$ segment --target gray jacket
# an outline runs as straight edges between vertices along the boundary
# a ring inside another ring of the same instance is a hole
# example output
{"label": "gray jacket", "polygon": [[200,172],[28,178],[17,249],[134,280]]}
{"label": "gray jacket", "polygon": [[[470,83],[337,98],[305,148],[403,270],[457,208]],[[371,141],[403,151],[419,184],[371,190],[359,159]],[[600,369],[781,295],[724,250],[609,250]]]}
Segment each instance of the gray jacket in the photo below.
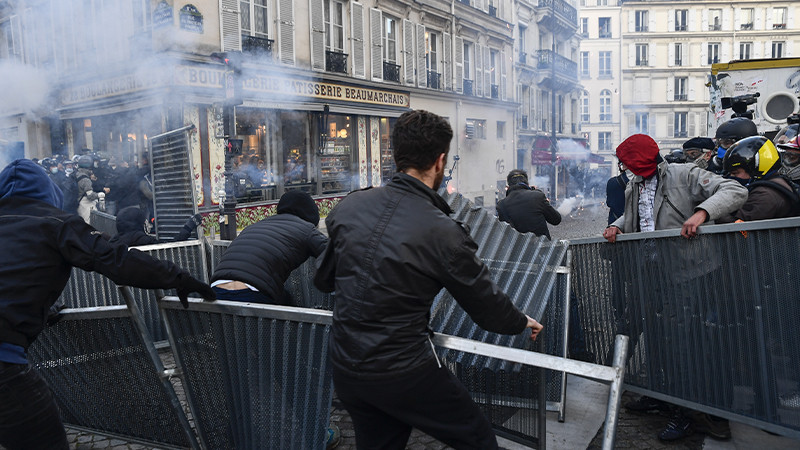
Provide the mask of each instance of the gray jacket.
{"label": "gray jacket", "polygon": [[[684,222],[699,209],[705,210],[709,215],[707,223],[711,223],[722,216],[737,211],[747,200],[748,192],[746,188],[734,180],[725,178],[700,168],[692,163],[672,164],[663,161],[658,166],[657,174],[658,182],[654,204],[655,226],[656,230],[681,228]],[[627,185],[625,192],[625,208],[622,216],[612,223],[626,233],[639,231],[639,215],[638,211],[639,189],[643,182],[642,176],[634,176]]]}

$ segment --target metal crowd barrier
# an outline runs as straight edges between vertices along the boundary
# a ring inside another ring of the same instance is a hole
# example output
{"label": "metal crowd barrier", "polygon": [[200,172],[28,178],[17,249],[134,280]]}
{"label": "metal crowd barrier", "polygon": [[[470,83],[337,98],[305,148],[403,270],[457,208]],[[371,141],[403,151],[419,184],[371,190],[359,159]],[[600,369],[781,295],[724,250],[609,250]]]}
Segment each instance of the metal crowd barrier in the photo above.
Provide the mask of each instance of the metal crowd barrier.
{"label": "metal crowd barrier", "polygon": [[144,324],[140,313],[127,288],[121,287],[121,296],[127,300],[127,305],[104,306],[62,310],[62,319],[53,326],[46,327],[29,349],[29,357],[32,365],[46,380],[53,391],[65,423],[151,446],[175,448],[199,448],[193,432],[169,378],[171,372],[165,369]]}
{"label": "metal crowd barrier", "polygon": [[[67,284],[59,300],[67,308],[81,308],[120,305],[124,305],[125,301],[114,283],[107,278],[95,272],[89,272],[74,268]],[[203,242],[199,240],[188,241],[133,247],[158,259],[171,261],[188,271],[195,277],[206,282],[208,278],[207,272],[206,253]],[[158,312],[156,291],[132,288],[131,293],[141,311],[148,330],[156,341],[163,341],[167,339],[163,324]]]}
{"label": "metal crowd barrier", "polygon": [[[500,221],[485,209],[475,206],[459,194],[442,195],[454,211],[452,217],[468,226],[470,235],[478,245],[478,255],[487,265],[495,282],[506,292],[517,307],[546,325],[544,344],[545,350],[566,357],[566,341],[564,333],[567,327],[563,306],[568,299],[568,287],[554,292],[560,272],[564,281],[564,262],[567,256],[567,241],[551,241],[544,237],[518,233],[509,225]],[[544,429],[539,429],[547,407],[540,407],[539,402],[546,397],[551,408],[557,410],[562,421],[564,416],[565,374],[548,373],[546,378],[540,378],[543,374],[529,367],[514,366],[505,361],[483,356],[443,350],[442,359],[468,388],[498,432],[515,441],[536,445],[544,435]],[[511,336],[496,334],[484,330],[474,323],[448,292],[442,291],[435,301],[432,309],[431,326],[434,331],[512,348],[533,349],[532,344],[525,334]],[[524,420],[509,421],[508,413],[513,410],[503,409],[502,404],[515,404],[513,412],[518,418],[523,411],[528,415]],[[540,386],[546,390],[544,395],[539,394]]]}
{"label": "metal crowd barrier", "polygon": [[90,225],[96,229],[111,236],[117,235],[116,222],[116,218],[115,216],[99,210],[93,209],[90,212]]}
{"label": "metal crowd barrier", "polygon": [[583,326],[592,351],[608,365],[612,337],[618,333],[630,336],[630,350],[625,379],[626,389],[794,438],[800,438],[800,298],[800,261],[800,217],[726,225],[703,226],[698,237],[688,240],[679,236],[680,230],[622,234],[613,245],[600,238],[573,240],[570,246],[573,256],[573,291],[581,309]]}

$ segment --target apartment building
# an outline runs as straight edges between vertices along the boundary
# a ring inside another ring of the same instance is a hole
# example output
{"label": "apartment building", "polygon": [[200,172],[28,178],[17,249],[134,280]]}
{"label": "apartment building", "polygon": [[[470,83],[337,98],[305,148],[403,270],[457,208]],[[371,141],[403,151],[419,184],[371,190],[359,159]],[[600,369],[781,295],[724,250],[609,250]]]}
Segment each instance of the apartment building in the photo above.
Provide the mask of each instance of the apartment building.
{"label": "apartment building", "polygon": [[[277,0],[199,0],[189,4],[165,0],[104,1],[100,0],[25,0],[0,3],[0,56],[4,61],[31,66],[46,72],[47,101],[40,105],[21,105],[0,112],[0,139],[24,142],[26,157],[45,157],[54,152],[72,155],[86,149],[136,162],[146,152],[148,137],[192,123],[197,127],[192,147],[200,206],[217,205],[224,182],[224,154],[221,124],[222,105],[231,95],[225,84],[231,70],[210,55],[215,52],[240,52],[240,105],[236,107],[236,137],[242,139],[244,156],[263,161],[274,179],[276,196],[289,189],[303,189],[315,195],[335,195],[386,181],[392,172],[390,129],[395,118],[410,108],[430,110],[448,118],[456,131],[450,154],[460,158],[452,173],[451,187],[480,203],[492,204],[508,170],[518,167],[530,170],[535,162],[530,151],[536,136],[578,137],[576,80],[576,8],[562,0],[516,1],[507,0],[411,1]],[[519,113],[523,86],[527,119]],[[516,37],[525,37],[527,45],[520,47]],[[552,108],[552,91],[556,91],[556,108]],[[555,120],[542,111],[556,111]]]}
{"label": "apartment building", "polygon": [[[685,140],[693,136],[710,134],[713,130],[708,119],[710,100],[707,85],[713,63],[730,61],[794,56],[800,42],[800,26],[795,23],[800,7],[797,2],[781,1],[676,1],[582,0],[581,21],[585,18],[591,28],[596,10],[607,5],[618,7],[620,28],[619,63],[620,77],[613,81],[620,85],[621,119],[618,126],[619,134],[611,143],[613,149],[623,138],[635,133],[650,134],[664,151],[680,147]],[[589,95],[589,105],[601,101],[602,86],[595,86],[582,78]],[[590,38],[583,40],[581,50],[589,53],[589,59],[596,58],[593,46],[597,45],[590,32]],[[590,114],[588,125],[582,121],[583,129],[595,128],[595,118]]]}

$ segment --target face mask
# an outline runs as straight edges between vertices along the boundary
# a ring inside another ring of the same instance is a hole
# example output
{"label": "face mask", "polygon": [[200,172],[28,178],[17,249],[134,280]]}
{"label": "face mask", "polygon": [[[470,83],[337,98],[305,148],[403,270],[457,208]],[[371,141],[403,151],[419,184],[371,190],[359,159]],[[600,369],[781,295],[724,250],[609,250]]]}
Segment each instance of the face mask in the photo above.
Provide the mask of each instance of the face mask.
{"label": "face mask", "polygon": [[52,167],[51,166],[50,171],[53,175],[54,174],[58,173],[58,167],[54,167],[56,166]]}
{"label": "face mask", "polygon": [[721,159],[725,157],[724,156],[727,150],[726,149],[722,147],[718,147],[717,150],[717,157]]}
{"label": "face mask", "polygon": [[706,160],[701,154],[701,156],[694,160],[694,164],[701,168],[702,169],[707,169],[708,165],[708,160]]}
{"label": "face mask", "polygon": [[73,173],[73,169],[71,168],[66,168],[65,171],[66,174],[69,175]]}

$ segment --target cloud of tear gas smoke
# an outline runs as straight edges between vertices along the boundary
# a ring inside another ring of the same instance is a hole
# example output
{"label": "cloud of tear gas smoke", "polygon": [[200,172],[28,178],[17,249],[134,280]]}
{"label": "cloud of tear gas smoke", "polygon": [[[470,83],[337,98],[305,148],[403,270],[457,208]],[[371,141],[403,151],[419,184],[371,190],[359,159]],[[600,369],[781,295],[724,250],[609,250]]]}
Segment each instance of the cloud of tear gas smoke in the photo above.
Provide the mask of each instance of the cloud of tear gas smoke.
{"label": "cloud of tear gas smoke", "polygon": [[566,199],[561,202],[557,208],[557,210],[562,216],[566,216],[570,214],[579,204],[579,199],[576,197],[571,197]]}
{"label": "cloud of tear gas smoke", "polygon": [[52,111],[50,103],[51,89],[50,74],[44,70],[12,60],[0,61],[0,77],[3,81],[3,85],[0,91],[0,116],[22,115],[37,118],[47,114]]}
{"label": "cloud of tear gas smoke", "polygon": [[550,187],[550,176],[535,176],[529,179],[531,187],[535,187],[540,190],[545,191],[549,191]]}

